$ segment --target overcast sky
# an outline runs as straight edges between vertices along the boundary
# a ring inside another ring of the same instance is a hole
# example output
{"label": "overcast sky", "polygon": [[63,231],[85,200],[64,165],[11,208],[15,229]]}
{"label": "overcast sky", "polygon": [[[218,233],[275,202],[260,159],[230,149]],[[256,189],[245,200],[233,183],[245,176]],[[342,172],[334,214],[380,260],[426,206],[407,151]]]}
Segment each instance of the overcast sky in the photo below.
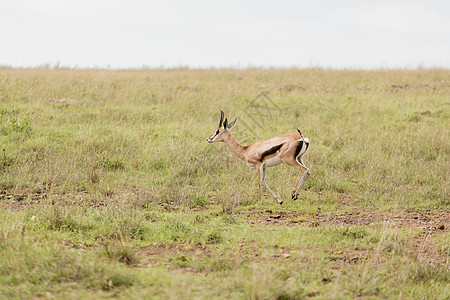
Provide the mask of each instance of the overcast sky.
{"label": "overcast sky", "polygon": [[193,68],[226,67],[244,68],[249,67],[276,67],[381,68],[450,67],[450,0],[399,1],[329,0],[301,1],[229,0],[225,1],[203,0],[168,0],[164,1],[110,0],[1,0],[0,5],[0,65],[26,67],[43,65],[84,68],[88,67],[119,68],[163,67],[168,68],[184,66]]}

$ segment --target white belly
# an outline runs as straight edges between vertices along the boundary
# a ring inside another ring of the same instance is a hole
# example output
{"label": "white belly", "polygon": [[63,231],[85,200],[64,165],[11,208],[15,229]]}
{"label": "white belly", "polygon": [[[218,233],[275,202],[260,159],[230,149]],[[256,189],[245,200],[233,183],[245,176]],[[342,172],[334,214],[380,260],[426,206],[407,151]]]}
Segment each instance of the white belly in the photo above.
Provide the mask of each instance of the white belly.
{"label": "white belly", "polygon": [[277,154],[277,155],[271,158],[266,160],[265,162],[265,166],[268,167],[274,166],[282,163],[282,161],[278,153]]}

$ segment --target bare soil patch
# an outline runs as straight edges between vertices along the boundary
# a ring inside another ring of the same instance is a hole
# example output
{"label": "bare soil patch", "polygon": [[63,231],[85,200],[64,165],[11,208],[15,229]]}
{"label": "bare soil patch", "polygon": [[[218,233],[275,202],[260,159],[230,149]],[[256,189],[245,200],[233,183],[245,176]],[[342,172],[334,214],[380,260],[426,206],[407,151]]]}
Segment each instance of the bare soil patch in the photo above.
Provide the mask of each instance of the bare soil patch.
{"label": "bare soil patch", "polygon": [[[449,257],[447,253],[443,253],[439,250],[440,246],[436,245],[431,238],[432,235],[448,233],[450,230],[450,210],[446,209],[415,211],[412,210],[395,213],[383,212],[375,212],[368,209],[357,209],[350,212],[334,214],[325,214],[318,212],[315,214],[304,214],[297,212],[287,212],[267,210],[265,211],[250,211],[243,213],[248,223],[266,226],[309,226],[313,227],[324,226],[350,226],[354,225],[365,226],[371,228],[389,228],[394,229],[407,228],[418,229],[420,233],[408,239],[405,254],[418,260],[425,259],[431,263],[448,264]],[[330,259],[336,263],[356,263],[368,256],[360,253],[335,253],[338,254]]]}
{"label": "bare soil patch", "polygon": [[267,210],[265,211],[249,211],[241,213],[248,222],[254,224],[258,223],[266,225],[295,226],[345,226],[352,225],[369,226],[375,228],[386,226],[396,228],[400,228],[404,227],[411,228],[419,228],[427,232],[445,233],[450,231],[450,210],[446,209],[436,210],[412,211],[407,211],[395,213],[381,212],[375,212],[368,209],[357,209],[351,212],[332,214],[325,214],[318,212],[315,214],[304,214],[297,212],[288,212]]}
{"label": "bare soil patch", "polygon": [[159,261],[163,258],[170,257],[177,257],[181,255],[200,256],[207,256],[211,254],[211,248],[205,245],[198,243],[174,242],[169,243],[155,243],[151,245],[143,247],[138,248],[138,256],[143,262],[151,264]]}

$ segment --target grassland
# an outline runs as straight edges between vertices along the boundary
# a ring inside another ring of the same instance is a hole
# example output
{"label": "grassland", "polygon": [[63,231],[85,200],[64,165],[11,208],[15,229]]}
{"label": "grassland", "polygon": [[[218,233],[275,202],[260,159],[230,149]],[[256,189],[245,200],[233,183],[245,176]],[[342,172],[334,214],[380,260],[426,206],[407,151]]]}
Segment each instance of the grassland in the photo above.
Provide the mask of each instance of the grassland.
{"label": "grassland", "polygon": [[[449,270],[450,240],[449,178],[450,132],[450,70],[344,71],[320,70],[145,70],[131,71],[42,69],[24,70],[4,68],[0,70],[0,298],[118,298],[325,299],[448,299],[450,295]],[[295,202],[289,199],[290,190],[298,177],[298,171],[287,166],[269,168],[266,181],[285,202],[282,207],[267,195],[261,206],[257,205],[257,175],[242,162],[232,156],[223,144],[206,145],[206,139],[216,128],[221,108],[229,118],[239,117],[232,133],[243,144],[300,129],[312,141],[309,153],[304,160],[312,174]]]}

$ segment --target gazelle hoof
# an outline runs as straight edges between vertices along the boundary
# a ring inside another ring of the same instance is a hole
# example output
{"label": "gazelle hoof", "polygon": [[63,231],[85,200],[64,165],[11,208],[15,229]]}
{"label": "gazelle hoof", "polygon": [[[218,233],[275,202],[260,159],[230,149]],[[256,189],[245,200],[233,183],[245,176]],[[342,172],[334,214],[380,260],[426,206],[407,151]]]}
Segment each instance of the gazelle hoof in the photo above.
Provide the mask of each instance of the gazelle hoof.
{"label": "gazelle hoof", "polygon": [[292,198],[294,201],[298,199],[298,194],[292,194]]}

